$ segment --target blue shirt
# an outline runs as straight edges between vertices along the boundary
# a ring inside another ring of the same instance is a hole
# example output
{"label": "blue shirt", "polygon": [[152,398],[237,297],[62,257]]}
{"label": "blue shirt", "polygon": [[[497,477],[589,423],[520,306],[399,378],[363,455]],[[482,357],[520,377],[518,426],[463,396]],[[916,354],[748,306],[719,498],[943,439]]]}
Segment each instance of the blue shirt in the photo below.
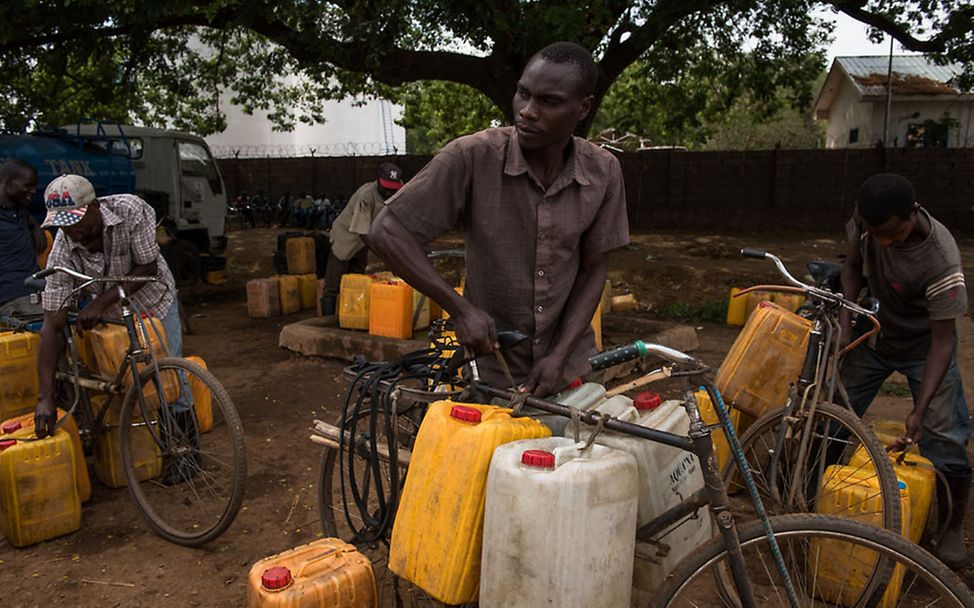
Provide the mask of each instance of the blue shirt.
{"label": "blue shirt", "polygon": [[24,284],[24,280],[38,269],[34,247],[33,237],[28,226],[28,209],[11,209],[0,207],[0,304],[27,295],[30,291]]}

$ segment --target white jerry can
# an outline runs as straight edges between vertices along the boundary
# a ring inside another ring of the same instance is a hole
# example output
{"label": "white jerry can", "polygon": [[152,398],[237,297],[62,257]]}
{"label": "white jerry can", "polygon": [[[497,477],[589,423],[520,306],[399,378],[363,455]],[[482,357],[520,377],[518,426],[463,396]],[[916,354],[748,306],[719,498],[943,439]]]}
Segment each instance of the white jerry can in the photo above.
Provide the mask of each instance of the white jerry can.
{"label": "white jerry can", "polygon": [[562,436],[513,442],[499,446],[494,453],[488,475],[479,604],[483,608],[592,608],[626,608],[630,606],[638,492],[637,466],[631,454],[596,444],[583,451],[582,446]]}
{"label": "white jerry can", "polygon": [[[606,431],[597,436],[596,443],[628,452],[634,456],[639,469],[639,491],[638,526],[643,526],[704,486],[702,471],[695,455],[674,447],[615,432]],[[633,585],[641,590],[653,592],[660,586],[666,576],[685,556],[712,537],[711,517],[705,506],[699,510],[695,517],[684,520],[679,526],[670,529],[660,540],[670,546],[669,553],[657,564],[639,559],[635,560]],[[594,409],[614,416],[621,420],[662,431],[684,436],[688,435],[689,421],[682,402],[678,400],[661,401],[658,394],[646,391],[636,396],[630,411],[613,402],[623,396],[618,396],[596,405]],[[586,440],[593,427],[584,425],[580,433],[580,440]],[[565,435],[571,435],[570,424]]]}

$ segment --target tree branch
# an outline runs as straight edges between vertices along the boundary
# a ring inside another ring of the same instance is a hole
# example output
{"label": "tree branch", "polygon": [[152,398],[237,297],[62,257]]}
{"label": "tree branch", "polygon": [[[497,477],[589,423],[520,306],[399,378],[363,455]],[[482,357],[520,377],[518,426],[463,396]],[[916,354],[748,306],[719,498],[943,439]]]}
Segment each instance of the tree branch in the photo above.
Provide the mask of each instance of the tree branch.
{"label": "tree branch", "polygon": [[948,21],[948,26],[935,36],[927,40],[921,40],[911,35],[905,26],[884,15],[868,11],[864,8],[866,3],[860,0],[834,0],[828,3],[841,12],[863,23],[890,34],[906,48],[913,51],[927,53],[943,53],[946,49],[945,43],[950,26],[962,13],[952,13]]}

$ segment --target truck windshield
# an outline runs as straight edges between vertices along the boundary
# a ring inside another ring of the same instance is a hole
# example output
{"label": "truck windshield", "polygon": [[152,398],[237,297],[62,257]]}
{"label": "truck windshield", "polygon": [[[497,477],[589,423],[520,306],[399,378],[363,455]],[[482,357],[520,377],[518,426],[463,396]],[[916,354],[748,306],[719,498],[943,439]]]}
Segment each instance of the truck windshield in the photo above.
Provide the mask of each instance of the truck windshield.
{"label": "truck windshield", "polygon": [[209,184],[213,194],[221,194],[223,190],[218,170],[207,148],[196,142],[181,140],[178,144],[181,172],[183,176],[205,178]]}

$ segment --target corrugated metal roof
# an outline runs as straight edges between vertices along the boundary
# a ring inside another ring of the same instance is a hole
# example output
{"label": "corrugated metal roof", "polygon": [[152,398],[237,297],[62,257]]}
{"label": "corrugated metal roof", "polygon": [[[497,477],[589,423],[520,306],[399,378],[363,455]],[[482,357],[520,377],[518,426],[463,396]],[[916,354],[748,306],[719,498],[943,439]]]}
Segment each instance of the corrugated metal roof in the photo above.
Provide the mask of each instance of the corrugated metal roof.
{"label": "corrugated metal roof", "polygon": [[[893,74],[893,93],[903,95],[918,95],[955,94],[959,91],[945,83],[962,72],[962,64],[956,63],[939,66],[923,55],[901,56],[894,55],[892,68]],[[889,56],[856,56],[854,57],[836,57],[835,61],[849,76],[861,95],[866,96],[885,95]]]}

